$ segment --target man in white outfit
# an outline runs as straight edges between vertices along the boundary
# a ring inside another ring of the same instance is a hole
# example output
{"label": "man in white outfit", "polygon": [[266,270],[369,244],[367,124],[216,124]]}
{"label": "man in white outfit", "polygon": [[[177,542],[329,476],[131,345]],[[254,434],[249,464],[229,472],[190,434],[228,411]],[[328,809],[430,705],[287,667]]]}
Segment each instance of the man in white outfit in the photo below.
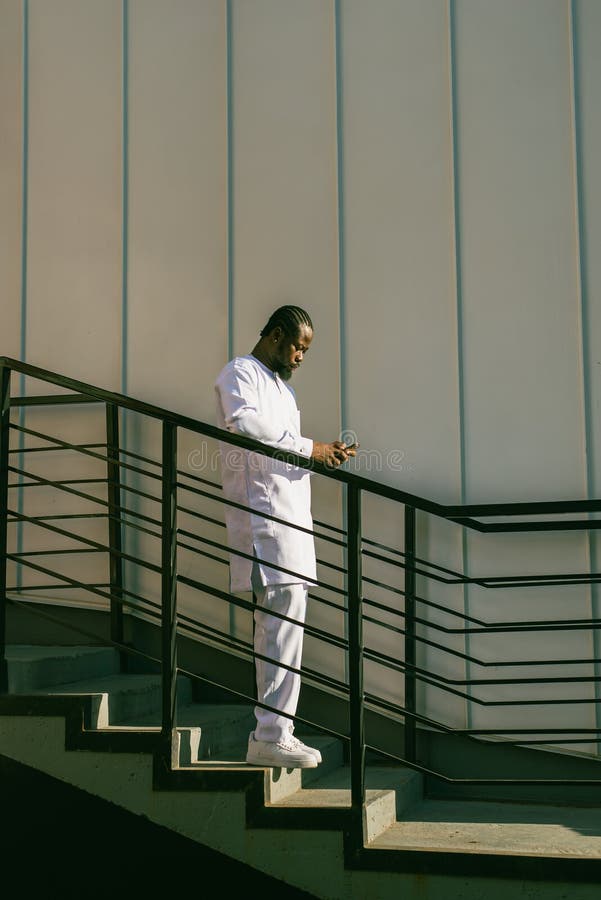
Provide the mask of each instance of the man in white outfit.
{"label": "man in white outfit", "polygon": [[[292,768],[317,766],[321,759],[319,750],[306,746],[293,734],[301,681],[300,671],[308,588],[316,580],[316,562],[311,511],[311,471],[224,443],[220,443],[224,498],[252,509],[252,513],[229,504],[224,505],[230,552],[230,591],[253,591],[256,598],[254,645],[258,702],[274,709],[255,706],[256,728],[250,733],[246,762],[257,765]],[[295,306],[282,306],[271,315],[251,353],[228,362],[215,381],[217,426],[335,468],[356,453],[340,441],[323,443],[302,436],[295,393],[288,382],[308,351],[313,337],[313,326],[307,311]]]}

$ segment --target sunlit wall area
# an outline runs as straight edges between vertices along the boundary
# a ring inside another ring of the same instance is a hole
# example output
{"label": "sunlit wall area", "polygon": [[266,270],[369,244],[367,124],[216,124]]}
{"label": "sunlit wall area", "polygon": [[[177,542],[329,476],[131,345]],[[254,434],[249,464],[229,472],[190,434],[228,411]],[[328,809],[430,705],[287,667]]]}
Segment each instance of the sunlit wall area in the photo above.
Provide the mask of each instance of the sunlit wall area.
{"label": "sunlit wall area", "polygon": [[[315,323],[315,337],[304,366],[294,379],[304,432],[322,441],[355,434],[362,447],[353,468],[372,478],[443,503],[576,499],[599,496],[601,484],[601,263],[595,250],[601,239],[600,3],[593,0],[89,0],[0,0],[0,229],[1,353],[214,423],[214,378],[229,357],[250,352],[272,309],[285,302],[305,306]],[[457,526],[418,516],[419,555],[448,569],[479,574],[599,570],[598,542],[578,534],[520,539],[469,535]],[[532,617],[600,613],[596,590],[493,591],[419,578],[419,595],[455,613],[505,622],[519,611]],[[422,665],[455,682],[479,674],[478,661],[493,663],[500,649],[486,638],[452,636],[453,654],[422,646]],[[46,410],[23,415],[29,427],[61,432],[72,442],[102,440],[102,411]],[[390,607],[390,624],[404,611],[404,570],[370,558],[365,571],[373,580],[371,598]],[[367,538],[403,549],[403,508],[372,500],[365,503],[364,525]],[[451,703],[433,687],[422,686],[422,701],[439,716],[488,727],[490,712],[458,692]],[[220,482],[216,446],[182,432],[178,460],[192,476]],[[161,438],[155,423],[123,415],[120,433],[127,449],[158,459]],[[135,516],[157,517],[158,480],[124,470],[128,504]],[[341,527],[345,503],[336,485],[314,478],[315,518]],[[228,587],[225,563],[187,551],[181,559],[186,576]],[[529,642],[528,652],[599,657],[598,643],[574,631],[568,649],[539,636]],[[206,597],[201,605],[210,626],[248,635],[249,619]],[[30,515],[58,502],[51,488],[21,490],[18,507]],[[127,571],[134,593],[157,597],[159,585],[151,570],[130,565]],[[156,561],[156,535],[128,532],[128,550]],[[335,544],[319,543],[324,581],[343,560]],[[105,578],[102,560],[72,558],[71,573]],[[374,627],[369,639],[385,653],[401,652],[392,634]],[[315,624],[345,629],[340,617],[312,606]],[[19,538],[41,549],[46,535],[24,525]],[[62,463],[36,460],[37,474],[59,477]],[[208,517],[220,516],[218,503],[189,494]],[[198,595],[182,588],[182,607],[192,615],[199,607]],[[324,657],[322,644],[308,640],[309,665]],[[520,674],[526,648],[517,641],[511,659]],[[440,625],[447,614],[423,606],[423,618]],[[209,540],[224,538],[223,528],[212,522]],[[386,688],[402,697],[403,678]],[[73,513],[87,507],[71,499]]]}

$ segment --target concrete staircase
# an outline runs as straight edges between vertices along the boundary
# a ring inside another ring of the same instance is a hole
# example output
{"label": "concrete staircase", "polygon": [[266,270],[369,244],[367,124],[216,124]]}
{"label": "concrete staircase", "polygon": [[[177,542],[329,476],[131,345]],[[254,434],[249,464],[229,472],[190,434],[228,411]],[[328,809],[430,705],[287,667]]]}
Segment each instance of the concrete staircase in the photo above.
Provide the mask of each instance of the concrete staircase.
{"label": "concrete staircase", "polygon": [[196,703],[189,679],[179,676],[177,730],[169,761],[160,752],[160,677],[153,674],[120,674],[118,654],[112,648],[10,646],[8,651],[9,694],[0,698],[0,754],[106,800],[281,881],[283,898],[287,886],[320,898],[475,900],[511,897],[586,900],[599,897],[601,878],[601,812],[596,808],[431,799],[424,795],[423,776],[406,768],[369,761],[364,822],[365,842],[358,843],[352,825],[350,803],[350,772],[342,742],[322,734],[304,735],[304,739],[322,750],[323,762],[317,769],[283,771],[245,765],[246,742],[254,721],[251,705]]}

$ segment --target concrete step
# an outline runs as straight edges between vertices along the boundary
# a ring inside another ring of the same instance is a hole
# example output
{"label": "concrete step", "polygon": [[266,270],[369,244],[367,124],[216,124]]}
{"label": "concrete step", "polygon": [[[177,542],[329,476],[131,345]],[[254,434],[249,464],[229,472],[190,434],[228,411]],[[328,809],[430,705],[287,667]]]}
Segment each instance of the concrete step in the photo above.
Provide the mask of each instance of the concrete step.
{"label": "concrete step", "polygon": [[[365,833],[368,841],[372,841],[391,826],[409,809],[422,798],[423,780],[420,774],[407,768],[386,766],[382,767],[371,766],[366,768],[366,800],[364,812]],[[343,809],[351,807],[351,772],[349,766],[337,766],[328,771],[319,766],[317,771],[322,770],[308,788],[304,783],[299,789],[278,798],[272,805],[288,808],[304,809],[335,808]]]}
{"label": "concrete step", "polygon": [[9,684],[8,689],[10,693],[28,693],[48,686],[119,673],[119,653],[113,647],[86,646],[54,646],[8,645],[6,651]]}
{"label": "concrete step", "polygon": [[[92,699],[90,720],[85,724],[88,729],[99,729],[118,724],[130,724],[143,720],[145,724],[158,726],[161,722],[161,680],[159,675],[129,674],[115,674],[50,686],[35,692],[47,695],[89,695]],[[178,705],[185,706],[191,702],[192,688],[190,680],[180,675],[178,679]]]}
{"label": "concrete step", "polygon": [[[180,698],[178,693],[178,701],[177,726],[198,727],[201,734],[197,760],[222,760],[244,762],[248,737],[255,724],[253,707],[247,704],[206,704],[185,702],[185,698]],[[152,723],[152,717],[142,715],[129,720],[131,725],[145,726]]]}
{"label": "concrete step", "polygon": [[393,823],[370,843],[369,847],[391,850],[413,850],[449,853],[489,854],[512,857],[516,855],[549,858],[562,858],[601,859],[601,817],[598,807],[594,808],[496,802],[441,800],[424,799],[406,811],[401,820]]}

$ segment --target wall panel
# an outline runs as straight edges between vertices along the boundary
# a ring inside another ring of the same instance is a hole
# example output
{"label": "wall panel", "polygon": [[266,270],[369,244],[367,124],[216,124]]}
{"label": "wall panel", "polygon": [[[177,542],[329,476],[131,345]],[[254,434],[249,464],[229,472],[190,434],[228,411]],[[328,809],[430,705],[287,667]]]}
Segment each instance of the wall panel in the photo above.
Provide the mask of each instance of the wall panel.
{"label": "wall panel", "polygon": [[366,451],[377,451],[381,456],[380,471],[372,464],[369,475],[445,501],[459,498],[459,459],[455,300],[452,251],[452,181],[449,94],[448,27],[445,4],[438,2],[382,2],[372,5],[352,0],[341,4],[341,19],[344,224],[347,342],[344,346],[348,427],[356,431]]}
{"label": "wall panel", "polygon": [[0,208],[3,212],[0,216],[0,354],[16,358],[20,357],[21,318],[22,188],[22,121],[23,63],[22,3],[18,0],[1,0],[0,6]]}
{"label": "wall panel", "polygon": [[119,0],[97,3],[92,0],[30,0],[30,83],[27,336],[28,362],[115,390],[120,388],[121,256],[121,69],[120,41],[121,5]]}
{"label": "wall panel", "polygon": [[[128,200],[126,385],[129,394],[199,419],[214,421],[213,381],[226,358],[227,336],[226,229],[226,35],[225,4],[216,0],[200,3],[187,0],[166,4],[157,0],[134,0],[129,4],[128,81]],[[144,446],[148,456],[159,459],[161,437],[158,427],[136,416],[128,418],[126,438],[132,447]],[[185,468],[189,457],[197,474],[205,442],[180,431],[180,458]],[[151,538],[135,537],[129,545],[133,551],[155,558],[160,549]],[[135,588],[156,597],[159,582],[151,575],[139,572]],[[159,506],[131,497],[135,509],[150,506],[155,517]],[[144,489],[144,478],[132,474],[127,481],[134,487]],[[223,625],[222,604],[207,600]],[[187,610],[186,591],[181,588],[181,611]],[[197,569],[185,556],[186,574]]]}
{"label": "wall panel", "polygon": [[583,430],[579,360],[578,308],[571,135],[568,16],[564,0],[508,0],[504,3],[458,0],[456,22],[459,194],[462,250],[461,269],[464,328],[467,500],[544,499],[583,496]]}
{"label": "wall panel", "polygon": [[[598,50],[601,27],[601,6],[593,0],[579,0],[573,4],[575,138],[578,166],[580,245],[583,347],[584,364],[583,372],[587,417],[587,451],[589,496],[601,498],[601,261],[596,249],[601,239],[601,175],[597,162],[601,154],[601,107],[599,103],[598,87],[601,77],[601,61]],[[598,571],[601,558],[601,543],[597,533],[590,543],[592,571]],[[601,614],[599,599],[599,584],[592,586],[593,596],[593,614],[597,619]],[[596,659],[601,658],[601,639],[597,631],[593,645]],[[597,713],[597,724],[601,723],[601,713]],[[597,675],[601,674],[597,665]]]}
{"label": "wall panel", "polygon": [[198,418],[213,416],[212,382],[224,358],[226,328],[225,241],[225,28],[224,5],[216,0],[200,4],[191,0],[178,0],[167,5],[159,0],[134,0],[130,4],[129,29],[129,159],[128,310],[127,382],[130,393]]}
{"label": "wall panel", "polygon": [[[356,466],[368,476],[443,502],[457,502],[461,495],[456,303],[454,270],[452,122],[448,20],[445,2],[383,2],[372,4],[351,0],[340,4],[342,187],[345,344],[342,349],[347,428],[356,432],[362,445]],[[418,554],[440,565],[461,566],[461,535],[424,516],[420,520]],[[375,501],[366,504],[365,535],[403,549],[403,507]],[[432,671],[459,677],[464,669],[461,661],[421,646],[419,663]],[[462,606],[462,591],[419,580],[419,596],[456,607]],[[421,704],[432,703],[441,715],[461,715],[462,707],[421,688]],[[384,565],[380,572],[396,590],[404,588],[403,572]],[[383,649],[389,653],[391,636],[379,631]],[[402,613],[403,600],[389,594],[388,601]],[[427,620],[430,615],[425,605],[418,605],[419,614]],[[365,570],[375,576],[371,559]]]}
{"label": "wall panel", "polygon": [[[581,498],[586,495],[580,332],[580,303],[577,278],[577,239],[570,83],[570,43],[568,7],[564,0],[496,3],[458,0],[455,27],[457,68],[458,156],[465,402],[466,500],[475,501]],[[587,543],[583,535],[469,536],[470,575],[546,574],[587,570]],[[591,606],[589,589],[557,587],[545,589],[470,590],[469,612],[489,622],[586,616]],[[485,660],[537,658],[591,658],[593,645],[586,633],[535,632],[527,638],[501,642],[486,636],[474,636],[469,645],[474,655]],[[560,723],[566,716],[565,707],[542,708],[533,701],[548,696],[549,684],[500,690],[534,702],[517,709],[473,706],[473,725],[495,728],[508,721]],[[583,675],[583,666],[539,668],[530,676]],[[565,687],[566,696],[592,697],[591,685]],[[486,701],[494,698],[489,688],[476,688],[476,694]],[[574,704],[586,722],[593,710]],[[474,664],[471,676],[484,678],[484,670]],[[506,676],[525,676],[528,670],[518,667]]]}
{"label": "wall panel", "polygon": [[[325,441],[337,439],[340,433],[339,334],[337,240],[336,103],[333,3],[313,0],[300,3],[290,0],[234,0],[232,7],[232,207],[232,322],[234,354],[250,353],[272,310],[288,302],[308,309],[314,324],[314,338],[303,368],[293,377],[304,434]],[[338,489],[321,479],[313,478],[313,509],[315,517],[340,525],[340,502]],[[311,623],[324,626],[329,620],[329,613],[315,604],[310,607]],[[332,561],[331,548],[324,542],[318,546],[318,555]],[[324,649],[307,640],[307,660]],[[332,572],[324,567],[319,576],[329,581]]]}

